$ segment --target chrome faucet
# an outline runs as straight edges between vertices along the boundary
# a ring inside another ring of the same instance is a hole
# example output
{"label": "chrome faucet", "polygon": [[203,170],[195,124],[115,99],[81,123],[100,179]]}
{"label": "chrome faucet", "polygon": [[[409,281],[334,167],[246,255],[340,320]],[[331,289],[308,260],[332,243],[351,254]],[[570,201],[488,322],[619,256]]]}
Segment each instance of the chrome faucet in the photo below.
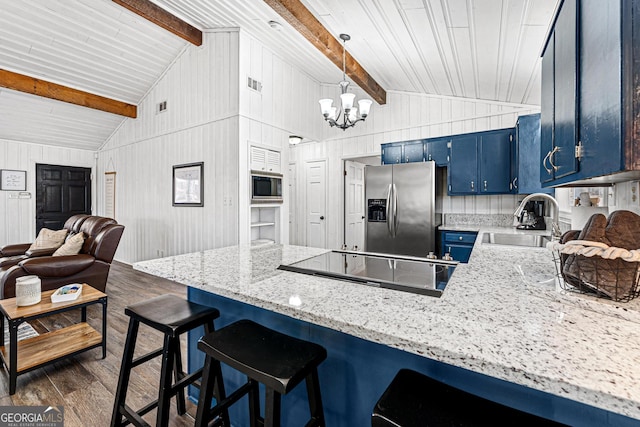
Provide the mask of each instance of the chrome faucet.
{"label": "chrome faucet", "polygon": [[528,201],[535,199],[542,199],[550,201],[553,206],[551,210],[552,233],[552,237],[559,238],[562,234],[560,230],[559,223],[559,207],[558,203],[555,198],[547,194],[543,193],[534,193],[525,197],[520,204],[514,213],[514,217],[519,218],[523,211],[524,207]]}

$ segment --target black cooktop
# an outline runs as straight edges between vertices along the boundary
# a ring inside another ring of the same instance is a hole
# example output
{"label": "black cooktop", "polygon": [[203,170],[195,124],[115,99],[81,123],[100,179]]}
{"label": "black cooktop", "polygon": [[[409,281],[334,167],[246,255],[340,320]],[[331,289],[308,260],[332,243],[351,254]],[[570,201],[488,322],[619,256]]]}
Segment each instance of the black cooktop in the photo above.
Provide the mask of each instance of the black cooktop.
{"label": "black cooktop", "polygon": [[450,277],[458,263],[454,261],[433,260],[424,258],[373,253],[335,250],[288,265],[280,265],[278,269],[300,273],[334,278],[367,285],[432,296],[440,297]]}

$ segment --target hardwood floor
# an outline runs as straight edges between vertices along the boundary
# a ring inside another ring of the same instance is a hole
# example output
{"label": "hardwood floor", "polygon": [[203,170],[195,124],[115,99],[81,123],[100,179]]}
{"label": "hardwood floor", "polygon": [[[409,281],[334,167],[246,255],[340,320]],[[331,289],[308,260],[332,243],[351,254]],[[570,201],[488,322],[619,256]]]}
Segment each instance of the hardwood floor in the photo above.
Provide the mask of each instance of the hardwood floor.
{"label": "hardwood floor", "polygon": [[[109,426],[129,318],[124,313],[124,306],[163,294],[174,294],[186,298],[186,286],[133,270],[130,266],[114,262],[111,267],[106,292],[108,296],[108,330],[107,357],[102,360],[102,350],[98,348],[19,376],[17,382],[17,390],[13,397],[9,395],[8,373],[3,369],[0,373],[0,406],[22,405],[37,406],[64,406],[65,427]],[[156,398],[159,383],[160,361],[158,357],[153,360],[135,368],[132,374],[127,399],[128,406],[137,409]],[[79,310],[37,320],[31,325],[40,333],[77,323],[80,315]],[[141,324],[136,349],[136,356],[160,347],[163,335]],[[194,426],[195,405],[187,403],[187,415],[177,416],[174,399],[171,406],[171,426]],[[96,330],[101,331],[101,306],[95,305],[87,308],[88,321]],[[142,417],[151,424],[155,425],[155,410]],[[183,360],[186,364],[186,333],[182,339]]]}

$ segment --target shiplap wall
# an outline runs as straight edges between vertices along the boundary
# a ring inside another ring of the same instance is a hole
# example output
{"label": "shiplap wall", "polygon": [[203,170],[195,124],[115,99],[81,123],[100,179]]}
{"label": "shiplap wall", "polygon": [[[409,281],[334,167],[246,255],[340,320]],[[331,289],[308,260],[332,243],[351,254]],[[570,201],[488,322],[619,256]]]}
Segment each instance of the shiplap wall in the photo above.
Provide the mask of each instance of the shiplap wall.
{"label": "shiplap wall", "polygon": [[[37,163],[91,168],[95,177],[95,160],[93,151],[65,148],[0,139],[0,169],[26,170],[27,174],[27,190],[32,196],[27,199],[12,199],[9,195],[18,193],[11,191],[0,191],[0,216],[2,223],[0,230],[0,246],[5,244],[33,242],[35,235],[35,216],[36,212],[35,183],[35,167]],[[92,190],[92,204],[95,212],[96,189],[94,184]]]}
{"label": "shiplap wall", "polygon": [[[118,261],[131,262],[235,244],[238,242],[238,118],[239,32],[236,28],[205,33],[202,47],[189,46],[169,68],[138,106],[138,119],[128,120],[116,131],[99,152],[97,181],[99,213],[104,211],[104,172],[116,171],[116,219],[126,227],[117,255]],[[172,165],[204,161],[204,207],[172,207]],[[157,103],[167,101],[167,111],[157,114]]]}
{"label": "shiplap wall", "polygon": [[[100,151],[98,165],[98,198],[100,209],[104,209],[104,172],[116,171],[116,219],[127,227],[118,251],[118,260],[131,262],[247,242],[250,238],[250,200],[248,147],[253,144],[282,151],[283,173],[288,165],[288,136],[294,134],[321,136],[322,129],[310,104],[316,103],[320,93],[320,84],[284,61],[247,32],[234,29],[206,33],[202,47],[188,47],[147,95],[138,108],[139,119],[128,120],[109,140]],[[171,207],[171,165],[205,161],[205,206],[201,208]],[[288,211],[286,203],[280,211],[282,242],[288,241]],[[247,88],[247,76],[262,82],[262,92]],[[167,112],[156,113],[157,103],[167,101]]]}
{"label": "shiplap wall", "polygon": [[[327,206],[327,247],[338,248],[343,244],[343,208],[344,200],[343,177],[343,159],[379,155],[383,143],[503,128],[515,126],[517,116],[540,111],[537,107],[450,97],[423,95],[389,91],[387,95],[387,104],[383,106],[373,105],[368,119],[345,131],[329,127],[325,124],[322,142],[304,143],[291,148],[290,161],[296,163],[297,182],[304,182],[304,162],[320,159],[327,159],[327,200],[331,201]],[[516,209],[517,195],[482,196],[466,196],[450,197],[445,195],[437,206],[444,213],[511,213]],[[299,215],[295,232],[300,241],[305,241],[305,218]],[[323,95],[338,100],[338,91],[332,86],[322,86]],[[295,201],[299,207],[305,205],[305,196],[301,193]],[[356,88],[357,100],[364,96],[360,90]],[[318,121],[323,122],[318,108]],[[299,209],[300,215],[304,215],[304,209]]]}
{"label": "shiplap wall", "polygon": [[[284,175],[283,184],[283,203],[278,211],[282,242],[289,242],[289,205],[291,198],[287,192],[289,187],[287,169],[289,158],[288,139],[290,135],[303,135],[312,139],[319,139],[322,135],[322,122],[317,120],[316,104],[320,96],[320,84],[284,60],[249,33],[245,31],[240,31],[240,96],[239,109],[240,113],[239,142],[240,147],[239,164],[240,215],[239,220],[239,239],[242,244],[250,241],[250,172],[248,151],[251,145],[277,150],[281,152],[281,170]],[[260,81],[263,88],[260,92],[247,88],[247,77]]]}

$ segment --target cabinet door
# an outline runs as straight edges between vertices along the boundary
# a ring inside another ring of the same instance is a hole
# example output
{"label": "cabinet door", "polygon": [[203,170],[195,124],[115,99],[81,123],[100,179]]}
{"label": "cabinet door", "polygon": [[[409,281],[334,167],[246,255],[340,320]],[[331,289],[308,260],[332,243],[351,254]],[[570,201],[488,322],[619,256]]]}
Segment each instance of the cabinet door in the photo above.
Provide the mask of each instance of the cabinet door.
{"label": "cabinet door", "polygon": [[266,160],[267,150],[257,147],[252,146],[250,150],[250,156],[251,170],[262,171],[266,171]]}
{"label": "cabinet door", "polygon": [[510,185],[511,181],[511,155],[512,129],[481,134],[479,138],[480,174],[480,180],[478,190],[478,194],[505,194],[511,191]]}
{"label": "cabinet door", "polygon": [[555,44],[555,32],[550,37],[542,59],[541,70],[541,111],[540,134],[540,158],[539,175],[541,183],[547,183],[553,181],[554,177],[553,169],[548,163],[548,158],[553,150],[554,140],[554,115],[555,93],[554,80]]}
{"label": "cabinet door", "polygon": [[420,162],[424,162],[424,144],[422,140],[417,141],[406,142],[403,146],[403,156],[402,163]]}
{"label": "cabinet door", "polygon": [[437,166],[448,166],[448,162],[449,152],[448,144],[451,139],[449,138],[438,138],[436,139],[431,139],[425,142],[425,160],[429,161],[434,160]]}
{"label": "cabinet door", "polygon": [[279,173],[281,172],[281,153],[276,151],[270,150],[266,150],[266,170],[270,172]]}
{"label": "cabinet door", "polygon": [[522,194],[529,194],[541,192],[552,194],[554,190],[551,188],[541,188],[539,160],[541,139],[540,114],[533,114],[519,117],[516,127],[516,140],[518,151],[517,193]]}
{"label": "cabinet door", "polygon": [[577,87],[578,75],[577,42],[578,38],[577,31],[577,7],[576,0],[564,0],[554,28],[555,37],[554,54],[554,84],[555,88],[553,153],[549,158],[548,162],[554,170],[554,178],[556,179],[578,172],[578,163],[575,154],[575,147],[577,143]]}
{"label": "cabinet door", "polygon": [[382,164],[392,164],[401,163],[402,157],[402,146],[400,145],[384,144],[382,147]]}
{"label": "cabinet door", "polygon": [[478,172],[477,149],[477,136],[473,134],[471,135],[463,135],[452,137],[449,157],[448,178],[449,186],[448,193],[452,195],[478,194]]}

